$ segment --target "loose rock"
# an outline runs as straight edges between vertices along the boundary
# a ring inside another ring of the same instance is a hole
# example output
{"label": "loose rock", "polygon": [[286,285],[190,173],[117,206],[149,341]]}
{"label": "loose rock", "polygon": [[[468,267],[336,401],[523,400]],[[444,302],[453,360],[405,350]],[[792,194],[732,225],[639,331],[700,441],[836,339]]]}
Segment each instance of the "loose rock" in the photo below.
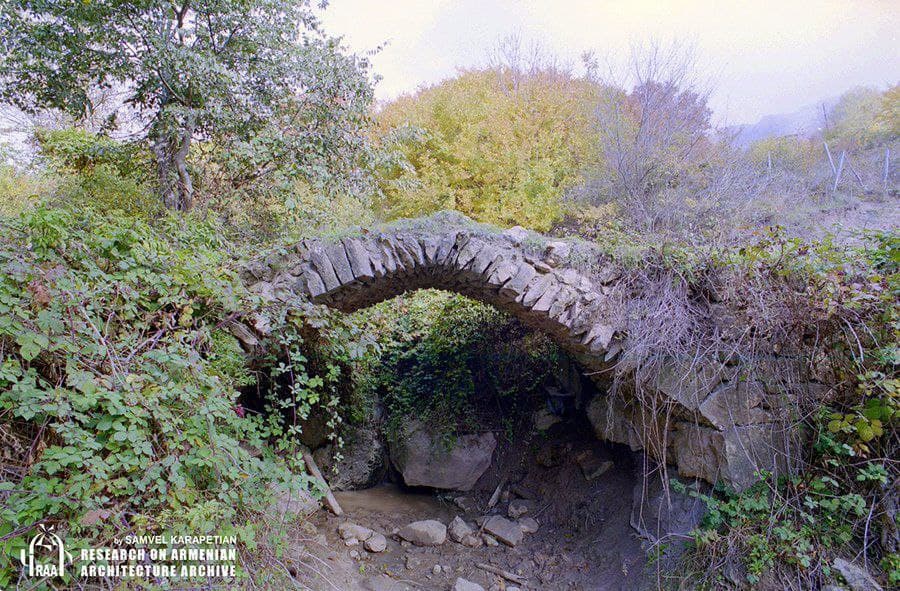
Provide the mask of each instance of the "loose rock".
{"label": "loose rock", "polygon": [[548,243],[545,253],[545,259],[549,265],[556,267],[569,256],[571,252],[571,247],[568,243],[560,241],[556,241]]}
{"label": "loose rock", "polygon": [[586,481],[592,481],[611,469],[614,465],[612,461],[605,461],[597,457],[592,450],[587,450],[577,455],[576,460]]}
{"label": "loose rock", "polygon": [[476,504],[473,498],[469,496],[461,496],[453,498],[453,503],[461,510],[466,513],[475,512],[477,508]]}
{"label": "loose rock", "polygon": [[519,519],[517,523],[524,533],[529,534],[536,533],[539,528],[539,523],[535,519],[526,516]]}
{"label": "loose rock", "polygon": [[463,543],[463,541],[475,531],[460,517],[456,516],[451,522],[448,527],[448,534],[451,540],[458,543]]}
{"label": "loose rock", "polygon": [[513,226],[503,232],[503,235],[509,239],[514,246],[519,246],[528,238],[528,230],[521,226]]}
{"label": "loose rock", "polygon": [[483,587],[480,585],[467,580],[466,579],[458,578],[454,584],[452,591],[485,591]]}
{"label": "loose rock", "polygon": [[354,538],[359,541],[366,541],[376,533],[373,530],[356,524],[351,522],[344,522],[338,526],[338,532],[342,539],[346,541],[352,538]]}
{"label": "loose rock", "polygon": [[833,566],[841,575],[850,587],[852,591],[882,591],[882,588],[866,570],[851,562],[839,558],[834,561]]}
{"label": "loose rock", "polygon": [[403,539],[420,546],[437,546],[443,544],[446,539],[447,533],[447,527],[438,521],[434,520],[424,520],[411,523],[400,530],[399,535]]}
{"label": "loose rock", "polygon": [[512,547],[520,543],[523,537],[523,530],[519,525],[503,517],[497,516],[491,516],[484,524],[484,529],[489,533],[505,544]]}
{"label": "loose rock", "polygon": [[511,519],[517,519],[530,511],[532,504],[530,501],[517,499],[510,501],[507,513]]}
{"label": "loose rock", "polygon": [[403,586],[385,575],[379,575],[365,580],[362,584],[363,588],[369,591],[401,591]]}
{"label": "loose rock", "polygon": [[535,429],[539,431],[547,431],[554,425],[561,422],[561,418],[549,412],[545,407],[533,413],[533,421]]}
{"label": "loose rock", "polygon": [[387,547],[387,541],[385,536],[381,534],[376,533],[366,540],[364,545],[365,549],[371,552],[378,553],[383,552]]}

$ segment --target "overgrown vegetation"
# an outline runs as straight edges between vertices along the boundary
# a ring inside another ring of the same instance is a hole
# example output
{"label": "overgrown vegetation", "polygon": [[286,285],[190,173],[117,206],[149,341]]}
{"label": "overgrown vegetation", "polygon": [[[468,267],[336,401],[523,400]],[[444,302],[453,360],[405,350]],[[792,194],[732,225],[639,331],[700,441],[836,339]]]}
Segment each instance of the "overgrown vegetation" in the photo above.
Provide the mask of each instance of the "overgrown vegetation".
{"label": "overgrown vegetation", "polygon": [[[873,234],[866,248],[846,248],[827,243],[808,243],[776,233],[751,248],[745,248],[715,262],[710,260],[678,278],[666,270],[658,289],[640,306],[641,316],[634,320],[629,330],[646,336],[636,338],[622,368],[641,397],[641,381],[652,382],[666,359],[691,357],[698,368],[719,362],[723,354],[738,355],[749,368],[772,359],[772,350],[800,357],[808,366],[800,370],[813,373],[828,386],[827,393],[812,392],[791,401],[786,423],[804,441],[798,450],[801,469],[796,475],[766,474],[761,482],[739,494],[721,487],[714,495],[699,495],[675,481],[676,490],[701,497],[710,509],[702,526],[692,533],[693,546],[678,577],[702,588],[730,588],[748,584],[765,588],[816,588],[839,580],[833,564],[836,557],[859,558],[872,568],[881,567],[892,584],[897,580],[898,529],[896,520],[898,436],[898,310],[900,252],[896,234]],[[738,321],[714,331],[692,307],[699,290],[742,314]],[[783,393],[804,379],[788,366],[783,369],[768,365],[764,371]],[[671,412],[649,397],[642,399],[651,431],[657,425],[653,418]]]}
{"label": "overgrown vegetation", "polygon": [[387,431],[392,437],[401,432],[405,422],[412,416],[429,425],[431,431],[451,437],[487,427],[508,432],[535,395],[541,396],[553,373],[557,357],[562,353],[547,337],[526,329],[516,320],[488,305],[459,296],[438,292],[425,292],[380,305],[364,313],[366,328],[379,335],[380,355],[367,361],[366,376],[360,387],[362,396],[381,401],[386,407],[388,419]]}
{"label": "overgrown vegetation", "polygon": [[[18,218],[1,221],[0,262],[5,270],[0,282],[0,430],[4,443],[0,575],[2,587],[17,584],[16,556],[38,524],[56,525],[76,548],[136,532],[163,533],[183,530],[237,536],[248,553],[242,577],[253,577],[270,535],[285,534],[260,523],[258,517],[270,511],[274,495],[314,490],[295,451],[302,409],[328,399],[341,379],[339,365],[315,369],[295,349],[312,317],[261,307],[258,299],[245,291],[233,271],[237,250],[222,238],[221,228],[207,222],[167,217],[152,224],[119,214],[105,215],[88,208],[58,209],[40,206]],[[245,414],[238,404],[238,389],[254,382],[244,351],[229,330],[230,323],[255,314],[268,314],[275,327],[272,350],[290,353],[289,365],[278,370],[291,374],[290,403],[301,412],[291,421],[272,415]],[[303,345],[311,357],[319,345],[333,360],[349,359],[353,341],[345,332],[336,333]]]}
{"label": "overgrown vegetation", "polygon": [[[57,3],[10,2],[1,9],[0,97],[36,113],[51,106],[68,110],[66,125],[36,125],[31,138],[38,155],[26,165],[0,165],[0,433],[4,448],[0,501],[0,587],[17,584],[16,555],[41,523],[59,527],[73,547],[102,544],[116,536],[185,530],[238,535],[242,552],[241,582],[277,589],[292,583],[278,559],[286,531],[265,518],[279,494],[315,490],[296,453],[316,420],[339,448],[343,422],[366,423],[383,404],[390,433],[412,414],[452,438],[477,426],[508,430],[524,402],[547,382],[561,353],[552,342],[484,304],[434,291],[407,295],[344,319],[304,302],[274,308],[246,290],[236,275],[242,258],[292,248],[299,237],[338,235],[350,226],[453,209],[489,224],[524,226],[572,240],[572,264],[588,272],[620,272],[629,345],[612,375],[614,391],[627,390],[643,402],[643,423],[653,429],[672,410],[643,395],[669,359],[726,364],[736,357],[752,365],[778,352],[802,358],[831,387],[790,404],[792,431],[809,442],[796,475],[773,474],[741,493],[722,489],[702,497],[710,509],[673,583],[704,588],[819,588],[836,579],[834,557],[856,558],[891,585],[900,584],[897,523],[900,240],[895,229],[854,236],[855,247],[817,239],[826,218],[849,203],[890,201],[896,193],[898,89],[850,91],[829,114],[823,135],[764,139],[742,152],[713,128],[704,90],[690,78],[690,61],[676,52],[633,56],[640,78],[633,88],[600,75],[589,58],[585,77],[509,42],[490,64],[392,102],[373,115],[367,63],[321,32],[307,1],[189,3],[86,2],[74,8]],[[821,142],[859,165],[838,185]],[[526,252],[542,252],[546,240],[534,233],[523,245]],[[134,55],[86,49],[135,44]],[[248,341],[234,337],[258,323],[268,328]],[[127,101],[110,99],[111,87],[128,90]],[[163,41],[146,32],[162,22]]]}

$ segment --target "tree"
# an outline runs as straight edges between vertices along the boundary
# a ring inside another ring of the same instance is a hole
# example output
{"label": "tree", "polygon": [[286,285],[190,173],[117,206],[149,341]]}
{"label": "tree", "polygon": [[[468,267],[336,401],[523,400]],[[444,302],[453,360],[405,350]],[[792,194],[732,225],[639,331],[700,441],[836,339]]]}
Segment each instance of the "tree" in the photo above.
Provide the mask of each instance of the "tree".
{"label": "tree", "polygon": [[633,48],[627,64],[628,72],[625,76],[614,73],[604,76],[600,75],[598,65],[590,53],[584,56],[589,77],[611,88],[624,88],[629,80],[633,83],[631,92],[608,93],[596,110],[596,123],[603,167],[592,172],[586,186],[575,192],[576,196],[596,202],[617,202],[626,208],[634,220],[647,230],[660,220],[660,194],[680,186],[703,163],[712,131],[711,112],[707,104],[708,92],[700,88],[693,78],[697,66],[691,50],[676,44],[667,47],[653,44]]}
{"label": "tree", "polygon": [[193,141],[218,141],[226,166],[239,169],[231,176],[236,183],[245,183],[276,171],[289,176],[301,175],[320,185],[324,176],[353,171],[372,94],[365,60],[344,53],[336,40],[324,36],[307,0],[7,0],[0,9],[0,99],[26,110],[59,109],[81,119],[92,112],[91,89],[117,87],[125,92],[123,107],[137,108],[143,115],[143,124],[136,130],[139,137],[148,139],[155,161],[159,194],[166,207],[182,210],[192,207],[194,190],[189,158]]}
{"label": "tree", "polygon": [[844,93],[830,111],[828,118],[829,127],[825,138],[834,144],[847,149],[870,148],[890,141],[897,135],[899,86],[883,92],[873,88],[858,87]]}
{"label": "tree", "polygon": [[427,214],[440,209],[456,209],[478,221],[503,225],[519,224],[544,232],[562,215],[564,190],[579,181],[581,168],[595,163],[596,152],[592,126],[593,106],[605,89],[573,76],[550,61],[536,62],[535,52],[526,57],[510,43],[503,44],[501,55],[487,68],[462,72],[458,77],[398,99],[385,107],[377,117],[381,141],[398,148],[404,157],[386,170],[384,191],[385,209],[390,216],[411,216]]}

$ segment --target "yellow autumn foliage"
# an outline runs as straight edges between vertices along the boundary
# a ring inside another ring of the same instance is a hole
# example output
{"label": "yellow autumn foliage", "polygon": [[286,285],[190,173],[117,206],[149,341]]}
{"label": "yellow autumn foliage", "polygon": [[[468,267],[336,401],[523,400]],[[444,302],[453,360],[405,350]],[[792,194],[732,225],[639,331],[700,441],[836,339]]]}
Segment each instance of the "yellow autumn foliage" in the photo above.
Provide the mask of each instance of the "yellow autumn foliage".
{"label": "yellow autumn foliage", "polygon": [[478,221],[504,226],[519,224],[538,231],[546,231],[564,214],[564,192],[580,180],[581,171],[599,164],[594,118],[596,109],[607,90],[596,84],[552,70],[523,73],[504,68],[465,71],[457,77],[388,103],[377,117],[377,132],[381,142],[394,144],[405,158],[382,174],[383,212],[387,218],[419,216],[443,209],[455,209]]}

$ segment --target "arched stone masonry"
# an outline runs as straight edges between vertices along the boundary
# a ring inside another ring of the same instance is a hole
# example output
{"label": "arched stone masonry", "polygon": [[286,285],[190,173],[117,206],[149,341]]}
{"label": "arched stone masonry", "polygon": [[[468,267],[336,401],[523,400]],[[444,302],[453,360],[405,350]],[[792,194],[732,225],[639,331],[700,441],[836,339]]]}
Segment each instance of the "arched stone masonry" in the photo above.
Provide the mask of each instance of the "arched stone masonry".
{"label": "arched stone masonry", "polygon": [[[298,297],[350,313],[414,289],[433,288],[459,293],[508,311],[526,324],[549,334],[591,373],[608,369],[628,342],[621,310],[622,295],[619,275],[612,269],[593,269],[590,276],[570,264],[571,244],[544,238],[518,227],[501,232],[490,232],[459,215],[443,213],[404,226],[368,231],[337,239],[304,240],[290,246],[286,252],[250,262],[242,275],[249,288],[272,300],[293,301]],[[658,429],[645,430],[647,419],[633,405],[599,395],[587,410],[598,437],[629,445],[634,449],[661,447],[649,445],[647,432],[655,432],[684,476],[696,476],[712,482],[721,479],[739,489],[753,483],[757,470],[784,470],[786,465],[781,434],[769,411],[762,409],[764,385],[759,379],[749,379],[737,367],[730,370],[684,367],[674,363],[660,374],[655,387],[660,397],[674,402],[681,420]]]}

